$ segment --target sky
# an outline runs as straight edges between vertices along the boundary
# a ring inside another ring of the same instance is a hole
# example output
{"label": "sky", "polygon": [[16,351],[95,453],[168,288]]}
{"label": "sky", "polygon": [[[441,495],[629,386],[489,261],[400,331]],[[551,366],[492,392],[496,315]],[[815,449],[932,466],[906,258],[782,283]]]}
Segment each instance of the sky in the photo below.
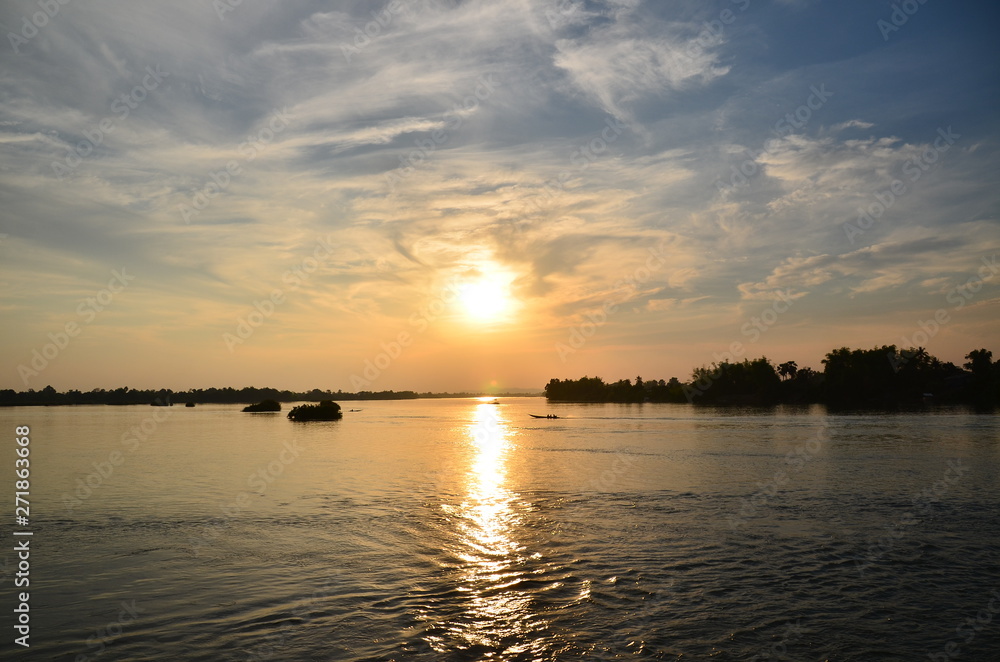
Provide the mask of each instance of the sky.
{"label": "sky", "polygon": [[1000,219],[997,6],[969,1],[676,0],[396,0],[385,2],[199,0],[145,3],[4,1],[0,14],[0,257],[4,326],[0,388],[192,388],[253,385],[295,389],[457,391],[488,387],[541,389],[550,378],[688,378],[695,366],[761,356],[820,369],[824,354],[837,347],[919,346],[958,365],[972,348],[1000,349]]}

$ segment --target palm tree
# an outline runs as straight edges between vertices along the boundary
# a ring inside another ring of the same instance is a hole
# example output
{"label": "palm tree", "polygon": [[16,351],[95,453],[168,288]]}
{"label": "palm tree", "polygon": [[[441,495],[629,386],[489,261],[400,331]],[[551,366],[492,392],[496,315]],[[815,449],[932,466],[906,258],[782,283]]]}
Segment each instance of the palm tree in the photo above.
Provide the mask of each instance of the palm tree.
{"label": "palm tree", "polygon": [[783,363],[778,366],[778,372],[781,377],[790,379],[794,378],[797,372],[797,364],[794,360],[789,362]]}

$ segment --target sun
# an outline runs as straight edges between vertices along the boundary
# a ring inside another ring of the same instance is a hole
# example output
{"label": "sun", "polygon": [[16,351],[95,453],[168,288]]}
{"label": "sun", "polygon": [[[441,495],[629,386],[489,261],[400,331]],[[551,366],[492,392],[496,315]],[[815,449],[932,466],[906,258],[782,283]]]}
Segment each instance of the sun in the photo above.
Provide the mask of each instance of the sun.
{"label": "sun", "polygon": [[467,317],[474,322],[486,323],[501,321],[513,311],[513,302],[510,292],[510,283],[508,279],[500,275],[487,275],[466,283],[459,287],[459,301]]}

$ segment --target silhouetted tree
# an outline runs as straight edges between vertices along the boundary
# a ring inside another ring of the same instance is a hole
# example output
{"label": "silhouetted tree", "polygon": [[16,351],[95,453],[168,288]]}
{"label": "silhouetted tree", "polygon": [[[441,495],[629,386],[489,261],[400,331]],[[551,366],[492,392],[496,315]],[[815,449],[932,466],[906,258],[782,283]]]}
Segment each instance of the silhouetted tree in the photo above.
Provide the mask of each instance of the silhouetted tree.
{"label": "silhouetted tree", "polygon": [[832,351],[823,359],[825,380],[824,389],[825,401],[831,405],[845,407],[876,407],[894,406],[898,401],[896,370],[892,357],[899,357],[895,344],[866,350],[852,350],[845,347]]}
{"label": "silhouetted tree", "polygon": [[710,368],[704,366],[693,371],[692,379],[695,403],[716,404],[772,404],[778,401],[780,379],[773,365],[764,357],[751,360],[747,359],[739,363],[713,363]]}
{"label": "silhouetted tree", "polygon": [[992,352],[985,349],[978,349],[970,352],[964,357],[968,360],[962,366],[971,372],[971,378],[969,383],[967,397],[978,404],[984,404],[991,401],[999,400],[1000,391],[997,387],[996,380],[997,371],[992,361]]}
{"label": "silhouetted tree", "polygon": [[794,361],[789,361],[778,365],[778,373],[783,379],[788,378],[793,380],[797,372],[797,363]]}

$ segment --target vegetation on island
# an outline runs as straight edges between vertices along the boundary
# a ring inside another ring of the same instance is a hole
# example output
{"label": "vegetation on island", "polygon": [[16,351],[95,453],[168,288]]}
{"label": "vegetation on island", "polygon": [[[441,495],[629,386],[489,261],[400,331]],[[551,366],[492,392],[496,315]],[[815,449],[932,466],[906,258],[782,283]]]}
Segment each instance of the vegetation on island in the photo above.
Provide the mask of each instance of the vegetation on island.
{"label": "vegetation on island", "polygon": [[275,400],[271,399],[266,399],[258,403],[253,404],[243,408],[243,412],[253,413],[276,412],[281,412],[281,404]]}
{"label": "vegetation on island", "polygon": [[926,403],[961,403],[988,407],[1000,403],[1000,360],[992,362],[992,352],[985,349],[974,350],[965,356],[967,362],[961,367],[941,361],[922,348],[898,349],[892,344],[866,350],[842,348],[827,353],[822,372],[789,361],[776,365],[764,357],[736,362],[725,361],[694,369],[689,381],[683,383],[675,377],[668,380],[621,380],[608,384],[598,377],[585,377],[575,380],[552,379],[545,387],[545,396],[551,401],[592,402],[670,402],[715,405],[770,405],[782,403],[822,403],[839,408],[890,408]]}
{"label": "vegetation on island", "polygon": [[294,407],[286,416],[293,421],[328,421],[341,419],[343,416],[340,405],[330,400],[325,400],[316,405],[302,405]]}

